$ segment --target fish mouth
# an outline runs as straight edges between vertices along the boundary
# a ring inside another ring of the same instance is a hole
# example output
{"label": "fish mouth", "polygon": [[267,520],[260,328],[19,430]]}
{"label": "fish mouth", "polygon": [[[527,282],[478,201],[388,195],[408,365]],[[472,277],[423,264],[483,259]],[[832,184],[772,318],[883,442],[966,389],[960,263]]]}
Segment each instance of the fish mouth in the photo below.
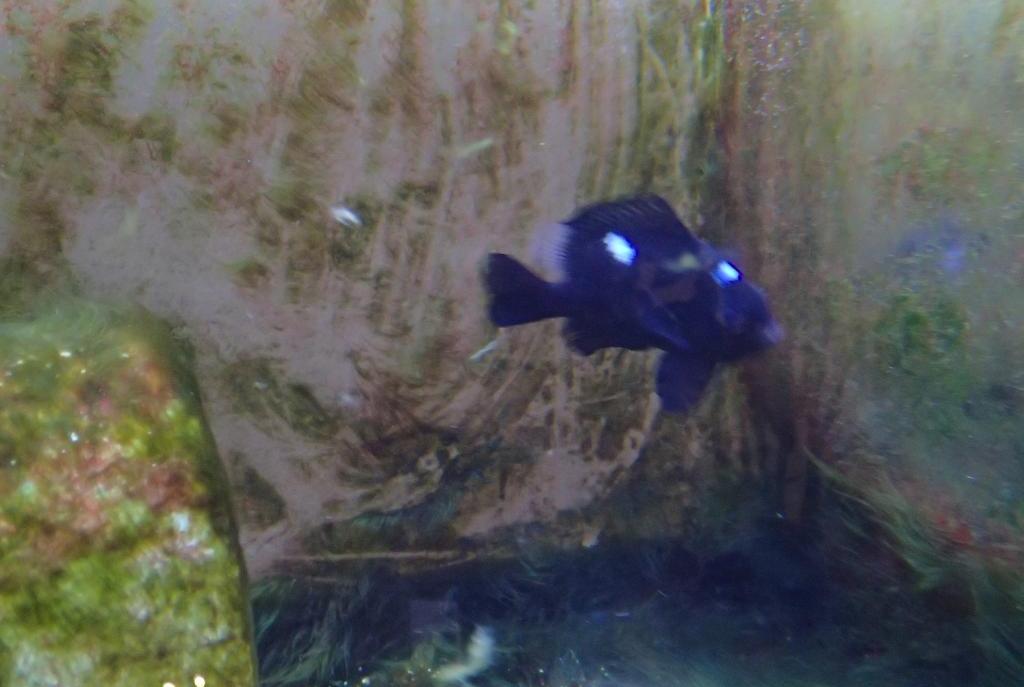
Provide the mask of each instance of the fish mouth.
{"label": "fish mouth", "polygon": [[766,347],[772,347],[784,340],[785,335],[784,329],[777,322],[773,321],[760,329],[760,338]]}

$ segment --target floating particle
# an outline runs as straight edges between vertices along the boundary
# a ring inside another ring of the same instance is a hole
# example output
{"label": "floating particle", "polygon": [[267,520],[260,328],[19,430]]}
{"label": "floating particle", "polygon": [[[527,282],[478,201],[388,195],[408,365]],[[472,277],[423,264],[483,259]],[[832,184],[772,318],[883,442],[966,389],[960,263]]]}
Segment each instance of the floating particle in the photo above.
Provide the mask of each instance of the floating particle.
{"label": "floating particle", "polygon": [[462,146],[456,149],[455,154],[457,159],[459,159],[475,155],[488,149],[494,145],[494,138],[488,137]]}
{"label": "floating particle", "polygon": [[341,203],[335,203],[330,209],[332,217],[339,223],[351,227],[358,227],[362,226],[362,220],[356,212]]}
{"label": "floating particle", "polygon": [[492,340],[480,349],[467,358],[471,362],[479,362],[495,349],[497,346],[497,339]]}

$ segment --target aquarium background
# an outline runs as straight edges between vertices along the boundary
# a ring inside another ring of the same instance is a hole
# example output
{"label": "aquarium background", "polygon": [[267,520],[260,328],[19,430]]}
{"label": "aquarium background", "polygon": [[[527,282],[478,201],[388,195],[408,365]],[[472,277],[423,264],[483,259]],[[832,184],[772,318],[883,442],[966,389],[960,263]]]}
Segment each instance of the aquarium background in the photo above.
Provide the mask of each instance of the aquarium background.
{"label": "aquarium background", "polygon": [[[1009,685],[1024,679],[1024,351],[1024,4],[1018,0],[941,1],[799,0],[580,2],[413,0],[144,1],[0,1],[0,458],[0,672],[10,684],[186,684],[255,684],[258,663],[265,685],[401,684],[556,685]],[[788,336],[782,346],[718,377],[701,405],[685,417],[661,415],[652,386],[655,355],[612,350],[584,359],[567,350],[556,322],[501,332],[488,324],[479,270],[488,251],[524,254],[534,228],[590,202],[644,192],[663,194],[699,236],[727,248],[767,292]]]}

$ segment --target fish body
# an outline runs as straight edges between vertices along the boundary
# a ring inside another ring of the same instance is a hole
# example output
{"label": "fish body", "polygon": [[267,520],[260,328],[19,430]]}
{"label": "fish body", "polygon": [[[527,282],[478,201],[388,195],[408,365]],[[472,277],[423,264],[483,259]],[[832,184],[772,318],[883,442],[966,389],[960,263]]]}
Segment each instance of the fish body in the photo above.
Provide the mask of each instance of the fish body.
{"label": "fish body", "polygon": [[664,410],[683,411],[696,403],[719,363],[730,363],[773,346],[782,336],[760,289],[743,278],[739,270],[710,245],[694,237],[664,199],[653,195],[625,200],[599,203],[582,208],[571,218],[546,230],[556,235],[541,242],[542,254],[536,256],[557,276],[554,282],[546,281],[512,257],[498,252],[489,255],[485,277],[491,322],[500,327],[514,326],[551,318],[565,318],[564,336],[572,349],[585,356],[605,348],[665,351],[657,374],[657,388]]}

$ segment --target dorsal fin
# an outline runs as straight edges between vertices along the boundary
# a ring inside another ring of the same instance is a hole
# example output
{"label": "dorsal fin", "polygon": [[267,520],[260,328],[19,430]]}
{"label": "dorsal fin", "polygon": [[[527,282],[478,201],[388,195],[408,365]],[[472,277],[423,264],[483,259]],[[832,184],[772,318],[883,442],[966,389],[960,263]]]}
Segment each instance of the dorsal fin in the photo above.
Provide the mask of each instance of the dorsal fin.
{"label": "dorsal fin", "polygon": [[692,235],[678,217],[667,201],[656,195],[647,195],[634,198],[592,204],[584,207],[563,223],[578,230],[584,231],[603,232],[615,230],[628,226],[636,230],[681,233],[691,237]]}

